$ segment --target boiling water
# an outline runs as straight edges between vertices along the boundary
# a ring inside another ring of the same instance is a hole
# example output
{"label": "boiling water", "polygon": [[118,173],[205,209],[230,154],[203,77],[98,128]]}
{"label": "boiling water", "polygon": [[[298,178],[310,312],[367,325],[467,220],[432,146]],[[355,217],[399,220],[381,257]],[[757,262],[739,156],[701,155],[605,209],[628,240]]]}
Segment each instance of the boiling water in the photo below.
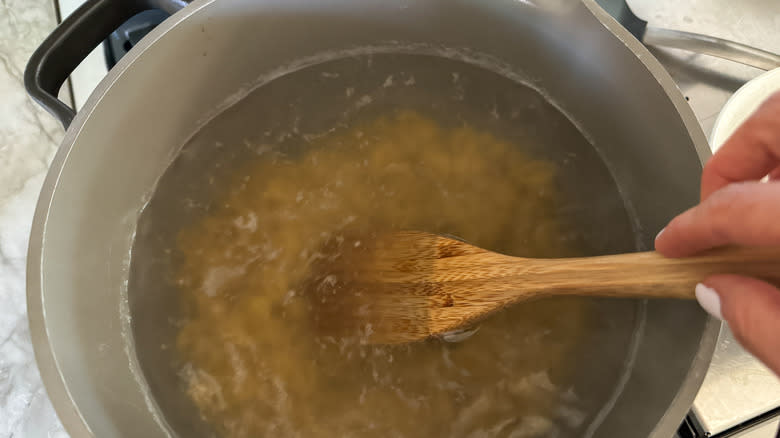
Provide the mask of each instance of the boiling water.
{"label": "boiling water", "polygon": [[361,243],[354,230],[411,229],[456,235],[478,246],[517,256],[547,257],[601,254],[635,250],[631,226],[616,186],[595,151],[571,122],[535,91],[489,71],[462,62],[426,56],[384,54],[336,60],[294,72],[261,87],[211,121],[189,141],[162,179],[138,226],[128,290],[139,364],[166,419],[181,436],[330,436],[577,437],[595,429],[599,414],[611,401],[626,371],[638,321],[636,301],[555,298],[518,305],[488,319],[474,336],[458,344],[437,340],[397,347],[360,346],[317,333],[310,323],[312,309],[301,286],[325,241],[348,238],[353,246]]}

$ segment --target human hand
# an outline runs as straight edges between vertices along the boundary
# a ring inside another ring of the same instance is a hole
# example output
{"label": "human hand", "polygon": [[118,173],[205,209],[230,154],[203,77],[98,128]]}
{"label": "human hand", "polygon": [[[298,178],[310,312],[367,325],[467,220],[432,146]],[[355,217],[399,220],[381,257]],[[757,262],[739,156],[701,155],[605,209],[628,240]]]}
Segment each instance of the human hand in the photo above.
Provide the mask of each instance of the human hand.
{"label": "human hand", "polygon": [[[657,251],[668,257],[685,257],[710,248],[731,244],[749,246],[780,246],[780,91],[761,105],[759,109],[740,126],[704,167],[701,184],[701,203],[675,218],[658,236],[655,243]],[[708,278],[696,287],[696,296],[704,309],[727,322],[741,344],[780,376],[780,289],[761,280],[734,275],[716,275]],[[760,182],[765,176],[769,176],[769,183]]]}

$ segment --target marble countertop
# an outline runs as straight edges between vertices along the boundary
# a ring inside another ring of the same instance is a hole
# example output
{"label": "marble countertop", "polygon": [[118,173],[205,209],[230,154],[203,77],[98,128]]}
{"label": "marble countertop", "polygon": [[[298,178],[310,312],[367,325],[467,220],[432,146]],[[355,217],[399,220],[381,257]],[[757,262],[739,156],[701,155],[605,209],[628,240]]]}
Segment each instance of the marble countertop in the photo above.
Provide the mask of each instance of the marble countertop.
{"label": "marble countertop", "polygon": [[35,205],[44,176],[54,152],[63,135],[63,130],[55,120],[35,105],[27,96],[22,83],[22,75],[27,61],[33,51],[56,24],[52,0],[0,0],[0,438],[12,438],[67,437],[44,390],[33,356],[26,315],[25,266],[28,237]]}

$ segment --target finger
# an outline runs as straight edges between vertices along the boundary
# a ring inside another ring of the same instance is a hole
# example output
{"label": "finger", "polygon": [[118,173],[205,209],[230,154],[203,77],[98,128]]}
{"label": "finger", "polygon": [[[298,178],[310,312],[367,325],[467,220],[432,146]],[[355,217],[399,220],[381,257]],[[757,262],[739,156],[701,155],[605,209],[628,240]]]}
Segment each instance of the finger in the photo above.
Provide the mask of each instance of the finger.
{"label": "finger", "polygon": [[759,183],[758,182],[732,184],[716,192],[700,204],[674,218],[657,238],[655,244],[656,250],[668,257],[684,257],[706,249],[731,244],[754,246],[780,245],[780,186],[780,182]]}
{"label": "finger", "polygon": [[700,284],[696,290],[697,298],[705,309],[716,316],[719,308],[722,318],[726,321],[741,344],[776,373],[780,375],[780,317],[780,290],[765,282],[756,279],[732,275],[718,275],[706,279],[703,288]]}
{"label": "finger", "polygon": [[744,181],[759,180],[780,164],[780,92],[776,92],[768,99],[745,121],[723,145],[704,167],[701,186],[701,200],[706,199],[713,193],[731,183]]}
{"label": "finger", "polygon": [[770,181],[775,181],[779,179],[780,179],[780,166],[778,166],[769,173],[769,177]]}

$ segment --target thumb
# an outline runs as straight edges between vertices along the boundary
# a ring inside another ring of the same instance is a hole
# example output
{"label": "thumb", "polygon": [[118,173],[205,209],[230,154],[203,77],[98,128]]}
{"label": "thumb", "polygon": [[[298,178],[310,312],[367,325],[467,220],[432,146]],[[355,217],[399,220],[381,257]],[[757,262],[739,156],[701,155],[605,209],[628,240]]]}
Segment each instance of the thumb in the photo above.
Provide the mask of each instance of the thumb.
{"label": "thumb", "polygon": [[780,290],[765,282],[756,279],[733,275],[718,275],[710,277],[696,287],[696,297],[705,309],[714,316],[721,317],[727,322],[741,344],[780,376]]}

